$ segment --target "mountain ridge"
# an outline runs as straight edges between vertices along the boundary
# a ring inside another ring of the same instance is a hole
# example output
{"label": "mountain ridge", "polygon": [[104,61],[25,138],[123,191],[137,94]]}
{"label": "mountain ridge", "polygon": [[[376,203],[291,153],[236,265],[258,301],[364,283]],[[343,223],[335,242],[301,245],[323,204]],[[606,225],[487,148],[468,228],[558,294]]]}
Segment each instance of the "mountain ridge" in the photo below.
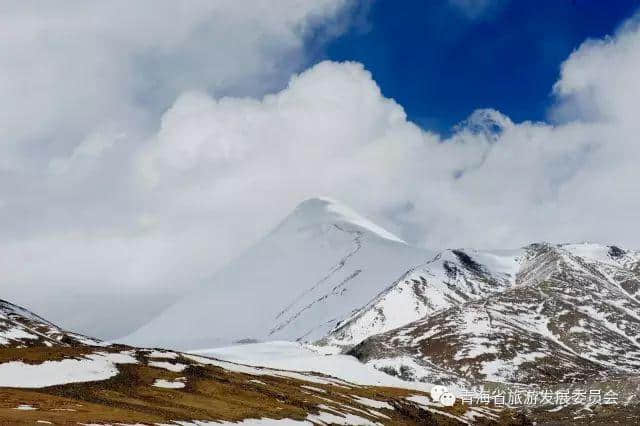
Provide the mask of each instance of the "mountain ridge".
{"label": "mountain ridge", "polygon": [[[415,380],[448,383],[478,383],[489,381],[520,383],[571,382],[603,379],[630,374],[640,374],[640,253],[614,247],[589,244],[533,244],[528,247],[514,286],[502,292],[446,308],[401,327],[366,339],[350,351],[361,360],[387,370],[397,369],[404,362],[404,371]],[[433,365],[441,368],[434,372]]]}
{"label": "mountain ridge", "polygon": [[24,308],[4,300],[0,299],[0,348],[34,346],[42,345],[51,346],[73,346],[90,344],[97,346],[103,344],[99,340],[91,338],[75,333],[64,330],[51,322]]}

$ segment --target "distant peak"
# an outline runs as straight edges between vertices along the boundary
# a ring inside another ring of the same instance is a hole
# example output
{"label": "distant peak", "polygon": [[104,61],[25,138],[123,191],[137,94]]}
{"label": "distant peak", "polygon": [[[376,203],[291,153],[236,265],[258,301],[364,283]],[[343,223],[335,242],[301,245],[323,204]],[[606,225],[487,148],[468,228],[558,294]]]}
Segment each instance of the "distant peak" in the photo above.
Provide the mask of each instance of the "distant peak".
{"label": "distant peak", "polygon": [[299,203],[296,209],[324,209],[333,204],[342,204],[337,201],[331,198],[322,196],[318,196],[316,197],[312,197],[305,200]]}
{"label": "distant peak", "polygon": [[513,122],[506,116],[497,110],[485,108],[486,109],[477,109],[465,120],[453,128],[459,132],[466,130],[474,134],[478,134],[486,136],[491,141],[495,142],[500,135],[507,129],[513,126]]}
{"label": "distant peak", "polygon": [[292,215],[296,220],[308,223],[346,223],[360,227],[385,239],[406,244],[406,242],[358,213],[354,210],[343,203],[328,197],[321,196],[307,199],[303,201],[297,206]]}

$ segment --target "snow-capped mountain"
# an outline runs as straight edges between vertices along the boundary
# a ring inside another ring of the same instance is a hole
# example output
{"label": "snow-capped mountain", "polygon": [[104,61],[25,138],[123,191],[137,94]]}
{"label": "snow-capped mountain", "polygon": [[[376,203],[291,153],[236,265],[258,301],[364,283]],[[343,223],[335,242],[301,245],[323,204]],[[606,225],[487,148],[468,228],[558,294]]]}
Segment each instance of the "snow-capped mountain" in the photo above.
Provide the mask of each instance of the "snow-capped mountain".
{"label": "snow-capped mountain", "polygon": [[522,250],[503,251],[453,250],[444,250],[425,263],[404,273],[398,280],[335,329],[323,342],[329,344],[348,347],[357,344],[366,338],[407,324],[433,312],[472,300],[480,300],[491,294],[510,288],[515,282],[515,276],[521,260]]}
{"label": "snow-capped mountain", "polygon": [[434,258],[435,253],[410,246],[397,237],[366,219],[340,203],[325,198],[314,198],[303,202],[278,226],[258,243],[216,274],[214,278],[194,293],[177,302],[149,323],[121,341],[126,343],[184,348],[206,348],[245,340],[292,340],[315,341],[324,337],[343,321],[352,316],[406,272]]}
{"label": "snow-capped mountain", "polygon": [[532,384],[585,382],[640,374],[640,254],[615,247],[592,244],[552,245],[534,243],[513,259],[519,265],[513,285],[481,298],[475,298],[428,314],[419,320],[385,333],[370,337],[351,351],[358,358],[386,371],[393,372],[415,380],[452,383],[504,382]]}
{"label": "snow-capped mountain", "polygon": [[14,347],[37,346],[41,345],[50,346],[59,346],[80,345],[84,344],[93,345],[98,345],[101,343],[97,340],[64,330],[35,314],[21,307],[8,302],[4,300],[0,300],[0,348],[5,347]]}

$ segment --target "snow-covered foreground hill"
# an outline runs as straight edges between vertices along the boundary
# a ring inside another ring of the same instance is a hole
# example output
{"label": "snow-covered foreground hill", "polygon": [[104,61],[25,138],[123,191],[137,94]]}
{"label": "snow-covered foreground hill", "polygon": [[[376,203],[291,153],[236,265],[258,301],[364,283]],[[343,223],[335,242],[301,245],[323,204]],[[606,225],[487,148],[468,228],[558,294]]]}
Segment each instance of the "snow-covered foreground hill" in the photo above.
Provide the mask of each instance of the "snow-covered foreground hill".
{"label": "snow-covered foreground hill", "polygon": [[294,342],[280,341],[238,345],[227,347],[190,351],[190,353],[207,356],[235,363],[294,371],[312,371],[330,376],[338,377],[354,384],[372,386],[385,386],[407,388],[428,391],[432,388],[430,384],[419,382],[408,382],[381,372],[373,367],[361,363],[353,356],[336,353],[328,352],[327,348]]}

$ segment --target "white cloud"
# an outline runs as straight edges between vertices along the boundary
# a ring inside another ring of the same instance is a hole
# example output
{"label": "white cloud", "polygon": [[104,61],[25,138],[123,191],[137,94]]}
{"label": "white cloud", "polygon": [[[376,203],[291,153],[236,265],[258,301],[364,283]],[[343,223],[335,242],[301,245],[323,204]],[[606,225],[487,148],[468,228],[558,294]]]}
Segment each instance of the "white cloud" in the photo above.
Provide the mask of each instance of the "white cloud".
{"label": "white cloud", "polygon": [[[476,110],[447,141],[408,122],[401,106],[383,96],[369,73],[356,63],[322,63],[294,78],[286,89],[261,100],[226,98],[216,100],[199,94],[184,95],[164,117],[162,129],[143,154],[147,183],[168,193],[181,192],[183,202],[192,202],[233,217],[230,193],[237,191],[245,210],[262,212],[253,222],[257,229],[266,228],[303,197],[321,193],[345,200],[411,241],[433,247],[454,246],[511,247],[541,240],[561,241],[591,239],[635,246],[640,243],[628,230],[634,227],[633,211],[640,207],[634,166],[638,146],[634,141],[638,131],[632,100],[640,91],[633,76],[639,34],[635,27],[628,27],[614,39],[604,42],[587,42],[562,65],[562,75],[556,86],[559,109],[584,110],[582,102],[597,106],[599,114],[574,115],[578,120],[553,124],[525,122],[516,124],[495,110]],[[613,73],[604,69],[603,57],[615,57],[619,65]],[[627,87],[618,93],[607,85]],[[586,72],[586,83],[574,83]],[[190,196],[188,187],[199,189]],[[241,223],[249,218],[239,215]]]}
{"label": "white cloud", "polygon": [[640,60],[640,42],[639,19],[635,18],[628,21],[619,31],[615,37],[608,37],[602,40],[588,40],[565,61],[561,68],[561,77],[554,87],[554,92],[561,97],[561,102],[556,111],[559,119],[574,118],[594,120],[600,119],[621,124],[633,122],[635,114],[636,96],[640,91],[640,81],[637,77]]}
{"label": "white cloud", "polygon": [[[303,41],[311,29],[343,9],[346,0],[300,1],[295,0],[279,1],[256,0],[248,4],[231,0],[197,0],[186,2],[144,0],[133,3],[119,0],[107,2],[93,1],[66,1],[64,5],[34,1],[4,2],[0,16],[0,107],[4,111],[0,119],[0,143],[12,154],[11,161],[2,161],[3,168],[27,167],[44,155],[68,153],[89,133],[100,127],[115,125],[128,132],[155,127],[157,115],[169,106],[180,92],[193,89],[206,90],[215,93],[238,93],[255,94],[281,85],[304,61]],[[39,152],[37,158],[21,156],[26,152]]]}
{"label": "white cloud", "polygon": [[[291,74],[307,63],[305,43],[309,35],[335,35],[345,27],[348,0],[254,0],[249,3],[232,0],[197,0],[182,2],[160,0],[124,1],[70,1],[60,4],[30,1],[2,2],[0,12],[0,124],[0,246],[7,251],[2,262],[3,296],[31,306],[56,320],[69,313],[65,305],[47,303],[49,295],[70,292],[69,298],[98,291],[114,294],[124,285],[131,290],[158,285],[150,264],[165,249],[161,241],[181,238],[156,232],[149,236],[156,219],[145,212],[148,196],[135,186],[131,161],[142,142],[156,131],[160,117],[184,90],[197,90],[212,94],[259,95],[283,86]],[[68,325],[74,326],[89,318],[90,305],[85,313],[74,315],[80,319]]]}
{"label": "white cloud", "polygon": [[[286,88],[263,97],[224,96],[232,87],[240,93],[260,92],[250,82],[267,88],[271,68],[292,51],[303,57],[299,26],[311,15],[332,16],[333,8],[287,10],[283,18],[270,8],[247,15],[228,3],[224,13],[205,3],[202,10],[184,11],[159,6],[159,18],[147,17],[118,24],[117,37],[95,19],[87,24],[79,19],[67,32],[75,35],[86,27],[88,42],[63,38],[62,45],[78,43],[78,62],[69,67],[68,54],[53,60],[45,54],[43,71],[35,58],[26,58],[26,69],[47,93],[35,93],[26,82],[2,88],[29,96],[12,111],[16,124],[3,129],[21,143],[8,150],[19,160],[3,163],[7,178],[0,182],[3,216],[0,267],[5,282],[4,297],[30,301],[34,308],[87,331],[89,318],[103,318],[116,308],[127,312],[131,327],[171,297],[203,282],[214,270],[262,235],[305,197],[322,194],[343,200],[407,240],[431,247],[512,247],[539,240],[565,241],[590,239],[640,247],[636,216],[640,208],[638,123],[634,103],[640,96],[640,87],[634,73],[640,66],[640,31],[631,23],[611,40],[586,42],[564,62],[555,90],[558,100],[553,123],[515,123],[495,110],[481,110],[473,114],[448,140],[408,122],[401,105],[384,97],[370,74],[360,64],[323,62],[293,77]],[[101,292],[104,307],[87,305],[86,311],[66,314],[47,299],[66,296],[85,297]],[[19,32],[28,21],[9,35],[46,54],[47,39],[40,30]],[[147,87],[135,72],[153,68],[154,102],[146,104]],[[192,23],[163,34],[178,12]],[[156,121],[159,99],[170,100],[178,96]],[[148,312],[140,312],[141,299],[157,297]],[[125,325],[90,326],[107,334]],[[208,19],[223,25],[221,30],[201,23]],[[95,104],[92,90],[105,96]],[[93,53],[92,45],[108,51]],[[35,106],[42,104],[41,121]],[[230,48],[228,39],[241,44]]]}

